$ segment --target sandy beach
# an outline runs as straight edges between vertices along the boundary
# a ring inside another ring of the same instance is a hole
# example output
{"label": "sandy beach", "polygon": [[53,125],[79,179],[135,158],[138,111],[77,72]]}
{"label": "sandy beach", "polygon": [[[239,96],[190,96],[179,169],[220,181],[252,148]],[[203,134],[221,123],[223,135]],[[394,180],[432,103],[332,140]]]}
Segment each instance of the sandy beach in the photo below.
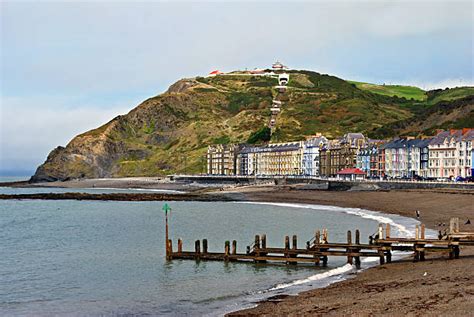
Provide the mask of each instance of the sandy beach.
{"label": "sandy beach", "polygon": [[[233,316],[246,316],[257,315],[261,316],[346,315],[353,314],[366,316],[371,315],[437,315],[466,316],[474,314],[474,248],[462,248],[460,260],[448,260],[447,254],[428,255],[426,262],[413,263],[410,258],[394,263],[382,265],[353,275],[351,279],[331,285],[325,288],[313,290],[279,300],[263,302],[255,308],[236,312],[228,315]],[[463,224],[468,219],[474,220],[473,192],[467,192],[394,191],[384,192],[340,192],[292,190],[288,188],[269,188],[265,190],[249,191],[245,193],[246,199],[254,201],[269,201],[305,203],[361,208],[413,217],[417,208],[421,213],[420,221],[432,229],[446,228],[441,224],[448,224],[451,216],[461,217]],[[474,225],[463,225],[461,230],[474,231]]]}

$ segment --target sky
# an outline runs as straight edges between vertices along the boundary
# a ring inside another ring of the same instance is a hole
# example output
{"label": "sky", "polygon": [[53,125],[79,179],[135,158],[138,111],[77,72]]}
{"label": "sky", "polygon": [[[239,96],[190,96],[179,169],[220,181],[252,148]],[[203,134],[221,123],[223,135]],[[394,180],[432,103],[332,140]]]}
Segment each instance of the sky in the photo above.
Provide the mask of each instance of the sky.
{"label": "sky", "polygon": [[119,114],[125,114],[142,101],[165,91],[169,85],[181,78],[205,75],[216,68],[223,71],[270,66],[276,59],[295,69],[306,69],[364,82],[414,85],[427,89],[474,85],[473,66],[474,11],[472,1],[281,1],[277,2],[225,1],[62,1],[0,1],[0,175],[31,174],[55,146],[64,146],[76,135],[104,124]]}

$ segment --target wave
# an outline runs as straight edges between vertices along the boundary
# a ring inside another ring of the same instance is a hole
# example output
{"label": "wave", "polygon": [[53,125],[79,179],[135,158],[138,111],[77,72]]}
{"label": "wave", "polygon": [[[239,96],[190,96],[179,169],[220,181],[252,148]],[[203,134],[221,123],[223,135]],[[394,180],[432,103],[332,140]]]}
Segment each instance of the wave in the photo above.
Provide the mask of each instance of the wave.
{"label": "wave", "polygon": [[[394,230],[394,234],[403,237],[413,237],[416,225],[420,223],[418,220],[411,218],[393,214],[389,215],[376,211],[372,211],[359,208],[349,208],[333,206],[310,204],[286,203],[262,202],[237,202],[235,203],[255,204],[270,205],[283,207],[313,209],[320,211],[327,211],[343,213],[353,215],[367,219],[373,220],[385,224],[389,224]],[[317,282],[317,288],[322,288],[339,281],[346,280],[350,273],[364,270],[377,265],[379,260],[378,258],[363,257],[360,262],[368,264],[362,269],[357,270],[354,265],[348,264],[331,269],[322,273],[315,274],[305,278],[286,283],[278,284],[268,289],[257,292],[261,295],[264,294],[270,297],[273,293],[290,292],[294,287],[295,291],[290,293],[298,293],[304,290],[302,287],[313,282]],[[393,259],[401,258],[408,255],[408,252],[393,252]],[[426,234],[427,237],[436,237],[436,231],[427,229]],[[315,288],[312,284],[310,288]]]}

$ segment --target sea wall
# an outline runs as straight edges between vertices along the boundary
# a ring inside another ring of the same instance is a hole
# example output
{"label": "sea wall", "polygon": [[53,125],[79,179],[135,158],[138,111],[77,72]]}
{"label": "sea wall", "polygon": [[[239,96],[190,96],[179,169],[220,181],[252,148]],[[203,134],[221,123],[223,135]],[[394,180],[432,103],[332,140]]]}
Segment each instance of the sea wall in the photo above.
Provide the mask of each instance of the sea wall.
{"label": "sea wall", "polygon": [[258,178],[243,176],[171,176],[170,179],[175,181],[188,183],[211,184],[234,185],[247,185],[261,183],[273,183],[277,185],[301,185],[297,189],[306,190],[327,190],[336,191],[359,190],[386,190],[409,189],[467,189],[474,190],[474,183],[442,182],[422,182],[400,181],[349,181],[333,180],[310,178],[301,178],[269,177],[258,177]]}

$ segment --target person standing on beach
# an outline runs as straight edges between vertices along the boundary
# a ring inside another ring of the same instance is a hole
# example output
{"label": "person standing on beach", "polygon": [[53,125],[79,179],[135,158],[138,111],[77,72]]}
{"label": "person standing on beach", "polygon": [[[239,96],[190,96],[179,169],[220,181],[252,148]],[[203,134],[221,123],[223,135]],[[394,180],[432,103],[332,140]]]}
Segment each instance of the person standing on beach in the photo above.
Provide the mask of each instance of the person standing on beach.
{"label": "person standing on beach", "polygon": [[418,210],[414,211],[416,212],[416,218],[419,219],[420,217],[420,211]]}

